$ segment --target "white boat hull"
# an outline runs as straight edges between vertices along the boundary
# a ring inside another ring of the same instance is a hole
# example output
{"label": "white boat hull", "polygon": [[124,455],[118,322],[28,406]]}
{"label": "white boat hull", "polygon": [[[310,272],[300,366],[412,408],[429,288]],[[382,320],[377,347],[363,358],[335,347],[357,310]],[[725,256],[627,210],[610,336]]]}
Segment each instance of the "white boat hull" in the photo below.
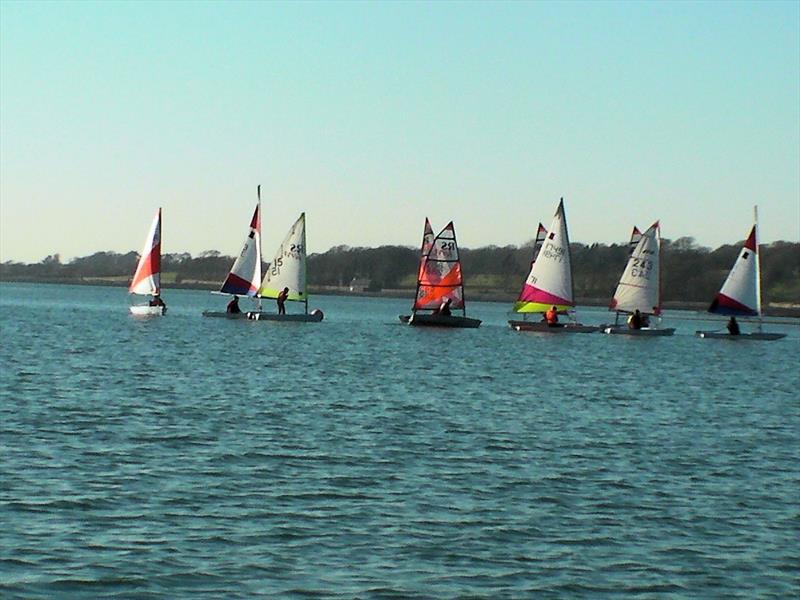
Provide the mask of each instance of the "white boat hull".
{"label": "white boat hull", "polygon": [[672,336],[676,328],[650,328],[632,329],[625,325],[622,326],[606,326],[601,330],[605,333],[610,334],[646,337]]}
{"label": "white boat hull", "polygon": [[235,319],[247,319],[249,314],[245,312],[235,313],[229,313],[225,311],[204,311],[201,316],[208,317],[220,318]]}
{"label": "white boat hull", "polygon": [[130,314],[137,316],[148,317],[153,316],[163,316],[166,312],[166,307],[162,306],[136,305],[129,306]]}
{"label": "white boat hull", "polygon": [[589,326],[577,323],[566,323],[551,327],[546,323],[537,321],[509,320],[509,326],[516,331],[527,331],[545,333],[592,333],[599,330],[598,326]]}
{"label": "white boat hull", "polygon": [[316,309],[307,314],[283,314],[260,312],[250,312],[246,313],[247,319],[255,321],[286,322],[321,322],[324,317],[322,311]]}
{"label": "white boat hull", "polygon": [[786,337],[786,334],[776,333],[755,332],[751,333],[742,333],[738,335],[731,335],[730,333],[717,331],[696,331],[695,336],[706,339],[717,339],[740,340],[750,340],[773,341]]}

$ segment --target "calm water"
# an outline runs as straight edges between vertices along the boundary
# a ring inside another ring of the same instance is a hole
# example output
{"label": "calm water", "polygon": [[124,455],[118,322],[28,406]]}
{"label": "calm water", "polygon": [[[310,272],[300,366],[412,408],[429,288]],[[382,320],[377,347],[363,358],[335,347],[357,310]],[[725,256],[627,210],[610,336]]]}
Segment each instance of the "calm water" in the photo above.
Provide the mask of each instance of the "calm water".
{"label": "calm water", "polygon": [[[423,330],[400,325],[397,317],[410,304],[403,300],[317,297],[311,303],[327,314],[322,324],[296,325],[203,319],[199,313],[227,302],[205,292],[167,291],[168,317],[146,321],[127,316],[127,293],[118,288],[2,284],[0,292],[0,598],[248,598],[267,596],[366,598],[619,598],[786,598],[800,592],[800,375],[800,326],[780,325],[791,337],[775,342],[735,342],[695,339],[693,330],[710,326],[677,313],[664,324],[679,327],[675,337],[650,340],[600,335],[550,336],[514,333],[505,326],[507,304],[472,303],[469,313],[486,321],[479,330]],[[607,311],[581,310],[584,322],[604,322]]]}

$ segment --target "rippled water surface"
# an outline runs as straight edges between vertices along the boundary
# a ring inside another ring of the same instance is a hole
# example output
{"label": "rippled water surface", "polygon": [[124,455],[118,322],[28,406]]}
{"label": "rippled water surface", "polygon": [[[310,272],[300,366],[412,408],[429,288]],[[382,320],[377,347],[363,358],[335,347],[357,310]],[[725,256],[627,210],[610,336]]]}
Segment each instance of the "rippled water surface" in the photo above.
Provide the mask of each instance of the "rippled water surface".
{"label": "rippled water surface", "polygon": [[[800,591],[800,375],[800,326],[773,325],[790,336],[777,342],[737,342],[694,339],[693,330],[711,325],[674,312],[665,324],[679,328],[672,338],[640,339],[600,335],[552,336],[514,333],[505,326],[507,304],[472,303],[469,314],[485,320],[478,330],[424,330],[401,325],[396,318],[410,303],[400,300],[317,296],[310,303],[327,314],[323,324],[291,325],[201,318],[202,309],[224,307],[225,298],[195,291],[167,291],[168,316],[147,320],[129,317],[125,291],[117,288],[1,284],[0,293],[0,598],[248,598],[267,596],[366,598],[791,597]],[[580,316],[591,324],[609,319],[606,311],[586,308]]]}

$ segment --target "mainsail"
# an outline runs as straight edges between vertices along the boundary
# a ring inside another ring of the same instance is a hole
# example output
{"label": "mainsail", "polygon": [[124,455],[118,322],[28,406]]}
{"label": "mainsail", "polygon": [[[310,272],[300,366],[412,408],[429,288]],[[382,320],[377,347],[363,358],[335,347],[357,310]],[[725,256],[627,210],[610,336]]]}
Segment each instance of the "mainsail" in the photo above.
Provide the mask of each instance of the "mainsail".
{"label": "mainsail", "polygon": [[[560,312],[566,311],[574,306],[569,242],[563,200],[561,199],[552,223],[521,292],[518,300],[514,306],[514,311],[520,313],[545,312],[555,305]],[[544,228],[540,226],[540,231]]]}
{"label": "mainsail", "polygon": [[285,288],[289,288],[288,300],[307,302],[306,283],[306,246],[305,213],[302,213],[290,230],[271,261],[258,291],[258,296],[266,298],[277,298],[278,294]]}
{"label": "mainsail", "polygon": [[261,279],[261,252],[260,231],[261,227],[260,214],[260,185],[258,188],[259,200],[249,226],[249,230],[242,251],[235,261],[227,277],[219,291],[225,294],[248,296],[255,296],[258,292],[258,286]]}
{"label": "mainsail", "polygon": [[160,291],[161,233],[161,209],[159,207],[150,228],[138,264],[129,288],[130,293],[145,295],[158,295]]}
{"label": "mainsail", "polygon": [[708,310],[712,313],[735,316],[759,316],[761,312],[759,286],[759,262],[757,238],[757,224],[754,223],[749,235],[720,291],[716,296]]}
{"label": "mainsail", "polygon": [[644,314],[652,314],[659,315],[661,311],[660,300],[660,285],[659,270],[660,248],[660,228],[658,220],[643,233],[628,261],[612,299],[609,309],[621,312],[628,312],[632,313],[637,310]]}
{"label": "mainsail", "polygon": [[444,300],[450,299],[450,309],[464,309],[463,281],[454,225],[452,220],[434,239],[421,265],[418,277],[417,292],[413,310],[438,309]]}

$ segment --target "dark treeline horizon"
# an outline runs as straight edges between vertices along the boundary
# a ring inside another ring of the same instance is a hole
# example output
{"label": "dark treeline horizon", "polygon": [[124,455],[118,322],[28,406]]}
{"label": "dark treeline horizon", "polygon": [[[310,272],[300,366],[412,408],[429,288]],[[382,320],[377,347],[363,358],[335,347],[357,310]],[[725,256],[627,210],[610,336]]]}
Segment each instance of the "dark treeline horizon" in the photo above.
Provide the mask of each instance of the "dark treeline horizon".
{"label": "dark treeline horizon", "polygon": [[[356,279],[359,287],[373,290],[414,288],[419,259],[419,248],[403,246],[382,246],[377,248],[336,246],[323,253],[316,253],[308,256],[308,281],[310,286],[347,287]],[[710,300],[719,289],[738,255],[743,242],[721,246],[715,249],[699,246],[691,236],[673,240],[662,240],[662,296],[665,301],[701,302]],[[9,261],[0,264],[0,279],[9,280],[18,279],[44,281],[79,281],[83,279],[123,279],[131,277],[138,257],[136,251],[127,253],[99,252],[62,263],[58,254],[50,255],[38,263],[27,264]],[[492,246],[460,249],[465,285],[468,290],[515,295],[521,288],[529,270],[532,253],[532,242],[519,246]],[[577,298],[606,298],[612,295],[628,257],[628,246],[624,244],[593,244],[571,243],[574,290]],[[765,303],[776,302],[800,303],[800,243],[780,241],[761,245],[762,298]],[[161,256],[164,285],[222,282],[235,259],[210,249],[193,258],[189,253],[172,253]]]}

